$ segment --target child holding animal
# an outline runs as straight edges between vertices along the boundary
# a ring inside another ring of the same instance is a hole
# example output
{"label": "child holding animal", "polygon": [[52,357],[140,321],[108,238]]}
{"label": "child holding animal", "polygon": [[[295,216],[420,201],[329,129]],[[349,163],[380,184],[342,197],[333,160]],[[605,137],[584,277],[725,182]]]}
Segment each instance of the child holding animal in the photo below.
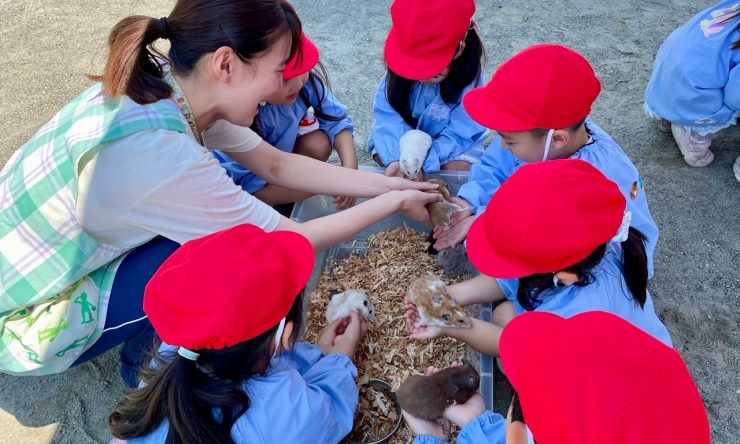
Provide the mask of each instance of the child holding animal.
{"label": "child holding animal", "polygon": [[155,367],[144,372],[144,385],[127,395],[110,415],[109,422],[113,436],[132,444],[176,442],[213,443],[337,442],[350,432],[358,399],[358,390],[354,381],[357,371],[352,362],[355,350],[366,329],[364,321],[356,311],[330,325],[321,336],[318,346],[297,342],[302,323],[302,293],[314,267],[314,249],[305,237],[293,232],[267,233],[253,225],[242,225],[187,243],[166,260],[147,286],[143,307],[164,343],[155,354]]}
{"label": "child holding animal", "polygon": [[[327,74],[320,60],[319,49],[304,33],[301,37],[301,49],[286,66],[282,74],[284,82],[282,88],[269,97],[266,104],[262,105],[252,127],[266,142],[283,151],[296,153],[322,161],[328,160],[333,148],[338,153],[342,166],[357,170],[357,160],[353,136],[354,126],[346,107],[331,93]],[[267,181],[231,159],[226,153],[216,150],[214,154],[233,180],[245,190],[268,204],[273,205],[300,201],[312,195],[309,193],[284,187]],[[334,198],[334,202],[339,210],[353,206],[356,198],[352,196]]]}
{"label": "child holding animal", "polygon": [[[464,94],[482,83],[482,68],[483,46],[473,19],[475,4],[473,0],[450,1],[442,0],[396,0],[391,7],[392,28],[386,41],[385,58],[388,69],[377,90],[374,106],[375,120],[368,143],[368,151],[375,161],[386,170],[386,175],[416,177],[423,171],[454,170],[470,170],[470,166],[479,162],[488,131],[471,119],[462,105]],[[415,136],[402,140],[409,130],[418,130]]]}
{"label": "child holding animal", "polygon": [[[536,312],[523,315],[512,321],[503,332],[501,339],[501,360],[516,394],[506,418],[487,410],[479,393],[467,401],[444,409],[443,417],[461,427],[456,443],[524,444],[529,442],[546,443],[651,443],[670,444],[680,442],[699,444],[711,443],[710,427],[703,401],[686,365],[679,353],[619,317],[603,312],[582,313],[567,319],[553,314]],[[449,440],[449,432],[438,422],[415,417],[403,410],[404,419],[416,436],[414,444],[438,444]]]}
{"label": "child holding animal", "polygon": [[659,232],[649,210],[641,176],[621,147],[604,131],[588,118],[601,87],[592,67],[584,57],[569,48],[557,45],[535,45],[517,54],[499,68],[487,86],[473,90],[465,96],[464,105],[474,120],[499,133],[488,147],[480,163],[472,168],[469,182],[461,187],[454,202],[469,209],[456,215],[454,225],[448,230],[435,229],[436,248],[440,250],[454,246],[463,241],[476,217],[483,213],[491,198],[499,188],[513,173],[524,165],[552,159],[579,159],[589,162],[618,184],[632,214],[632,225],[646,235],[649,276],[653,275],[653,255]]}
{"label": "child holding animal", "polygon": [[411,297],[407,299],[406,319],[411,339],[426,340],[448,335],[465,342],[478,351],[494,356],[499,356],[499,339],[504,326],[518,314],[528,311],[552,312],[567,317],[590,311],[607,311],[623,318],[667,345],[671,345],[670,334],[656,314],[647,286],[648,275],[644,236],[630,224],[630,211],[619,187],[588,162],[575,159],[533,163],[520,168],[497,191],[487,209],[474,223],[467,242],[467,249],[471,262],[483,275],[447,288],[448,295],[462,306],[476,303],[508,300],[495,308],[493,324],[472,318],[470,328],[439,327],[425,319]]}

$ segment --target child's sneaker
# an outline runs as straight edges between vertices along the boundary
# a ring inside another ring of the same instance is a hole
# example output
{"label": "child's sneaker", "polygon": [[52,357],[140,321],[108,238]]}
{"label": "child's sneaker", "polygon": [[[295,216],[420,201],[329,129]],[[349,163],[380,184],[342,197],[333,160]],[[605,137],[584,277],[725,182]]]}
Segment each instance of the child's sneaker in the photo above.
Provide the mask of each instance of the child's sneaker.
{"label": "child's sneaker", "polygon": [[665,119],[661,118],[661,119],[657,121],[657,125],[658,129],[661,133],[667,133],[665,134],[671,133],[671,122]]}
{"label": "child's sneaker", "polygon": [[679,125],[672,124],[671,129],[675,140],[687,164],[693,167],[703,167],[709,165],[714,159],[714,154],[709,148],[716,135],[712,134],[705,136],[701,136],[689,129]]}
{"label": "child's sneaker", "polygon": [[738,156],[738,157],[735,161],[733,167],[733,171],[735,176],[739,183],[740,181],[740,156]]}

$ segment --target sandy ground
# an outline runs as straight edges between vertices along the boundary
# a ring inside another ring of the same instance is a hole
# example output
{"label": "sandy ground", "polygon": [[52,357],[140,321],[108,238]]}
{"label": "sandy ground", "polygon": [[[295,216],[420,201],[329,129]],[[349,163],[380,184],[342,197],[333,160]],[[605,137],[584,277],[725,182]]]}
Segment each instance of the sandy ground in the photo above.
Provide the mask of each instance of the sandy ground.
{"label": "sandy ground", "polygon": [[[714,144],[715,164],[700,170],[686,166],[669,136],[658,133],[641,111],[643,93],[658,46],[671,31],[695,13],[713,4],[709,1],[674,0],[670,2],[625,0],[611,1],[567,0],[559,2],[478,0],[478,19],[488,54],[486,67],[488,75],[507,58],[529,45],[540,42],[559,42],[581,51],[592,62],[605,87],[592,113],[595,120],[621,143],[644,177],[653,214],[662,232],[656,256],[656,276],[650,286],[659,313],[668,326],[703,395],[717,443],[735,443],[740,435],[740,260],[740,186],[731,173],[731,164],[740,152],[740,131],[736,127],[722,134]],[[83,74],[100,69],[109,29],[118,19],[131,14],[165,15],[174,2],[121,0],[117,2],[0,0],[0,45],[6,54],[0,60],[0,121],[3,125],[0,147],[0,165],[55,112],[89,85]],[[58,375],[40,378],[18,378],[0,374],[0,442],[16,443],[47,442],[70,443],[107,442],[106,416],[125,389],[117,374],[116,352]],[[372,98],[383,69],[382,47],[389,26],[388,1],[367,1],[294,0],[309,34],[321,48],[337,96],[348,105],[357,125],[356,138],[362,161],[366,162],[365,143],[372,120]]]}

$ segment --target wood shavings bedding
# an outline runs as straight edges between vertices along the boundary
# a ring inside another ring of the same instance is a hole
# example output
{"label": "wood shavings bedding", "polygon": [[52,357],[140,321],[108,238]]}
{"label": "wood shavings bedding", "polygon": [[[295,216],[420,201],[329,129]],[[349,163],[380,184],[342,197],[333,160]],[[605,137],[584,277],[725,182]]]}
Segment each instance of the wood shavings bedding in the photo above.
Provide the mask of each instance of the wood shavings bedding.
{"label": "wood shavings bedding", "polygon": [[[405,226],[371,235],[367,240],[368,250],[353,252],[348,258],[327,263],[316,288],[310,295],[306,333],[306,340],[316,343],[318,336],[326,326],[326,307],[333,293],[354,288],[367,290],[374,302],[376,311],[376,321],[371,324],[367,334],[357,351],[355,361],[360,377],[374,377],[386,380],[396,389],[410,374],[423,374],[428,366],[445,367],[454,362],[470,356],[464,343],[448,338],[419,342],[409,340],[405,324],[403,299],[410,282],[417,277],[429,272],[441,277],[448,284],[464,280],[466,276],[453,281],[446,278],[435,257],[425,252],[428,246],[427,235]],[[355,420],[361,422],[358,428],[362,428],[373,415],[387,416],[382,408],[371,405],[373,401],[362,398]],[[388,442],[393,443],[409,443],[414,439],[404,422],[399,430]]]}

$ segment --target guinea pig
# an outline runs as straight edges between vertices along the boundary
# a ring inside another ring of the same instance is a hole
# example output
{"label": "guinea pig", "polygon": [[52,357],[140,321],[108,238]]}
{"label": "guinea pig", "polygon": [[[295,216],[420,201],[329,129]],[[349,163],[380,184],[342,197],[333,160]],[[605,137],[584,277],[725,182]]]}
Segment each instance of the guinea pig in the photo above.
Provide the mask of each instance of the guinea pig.
{"label": "guinea pig", "polygon": [[466,361],[463,366],[450,367],[428,376],[416,375],[409,376],[400,386],[396,393],[397,399],[401,408],[412,415],[416,417],[432,421],[443,416],[444,410],[451,405],[464,403],[479,390],[480,376],[476,369]]}
{"label": "guinea pig", "polygon": [[445,284],[437,277],[432,275],[426,275],[414,280],[408,288],[407,295],[408,300],[416,305],[419,317],[418,325],[445,327],[469,327],[473,324],[465,310],[460,306],[448,295]]}
{"label": "guinea pig", "polygon": [[427,209],[434,226],[442,228],[444,230],[450,228],[452,216],[458,212],[463,211],[464,209],[451,201],[451,194],[447,185],[447,183],[439,179],[431,179],[426,182],[437,184],[439,189],[430,191],[431,192],[436,192],[442,195],[445,200],[427,205]]}
{"label": "guinea pig", "polygon": [[354,289],[350,289],[340,293],[333,295],[327,307],[326,318],[329,325],[336,320],[350,316],[350,311],[354,310],[360,313],[366,320],[375,321],[375,310],[374,305],[368,293],[362,290]]}
{"label": "guinea pig", "polygon": [[400,150],[400,167],[406,177],[410,179],[416,180],[419,176],[424,161],[432,144],[432,138],[426,133],[419,130],[413,129],[408,131],[401,137],[399,142]]}

